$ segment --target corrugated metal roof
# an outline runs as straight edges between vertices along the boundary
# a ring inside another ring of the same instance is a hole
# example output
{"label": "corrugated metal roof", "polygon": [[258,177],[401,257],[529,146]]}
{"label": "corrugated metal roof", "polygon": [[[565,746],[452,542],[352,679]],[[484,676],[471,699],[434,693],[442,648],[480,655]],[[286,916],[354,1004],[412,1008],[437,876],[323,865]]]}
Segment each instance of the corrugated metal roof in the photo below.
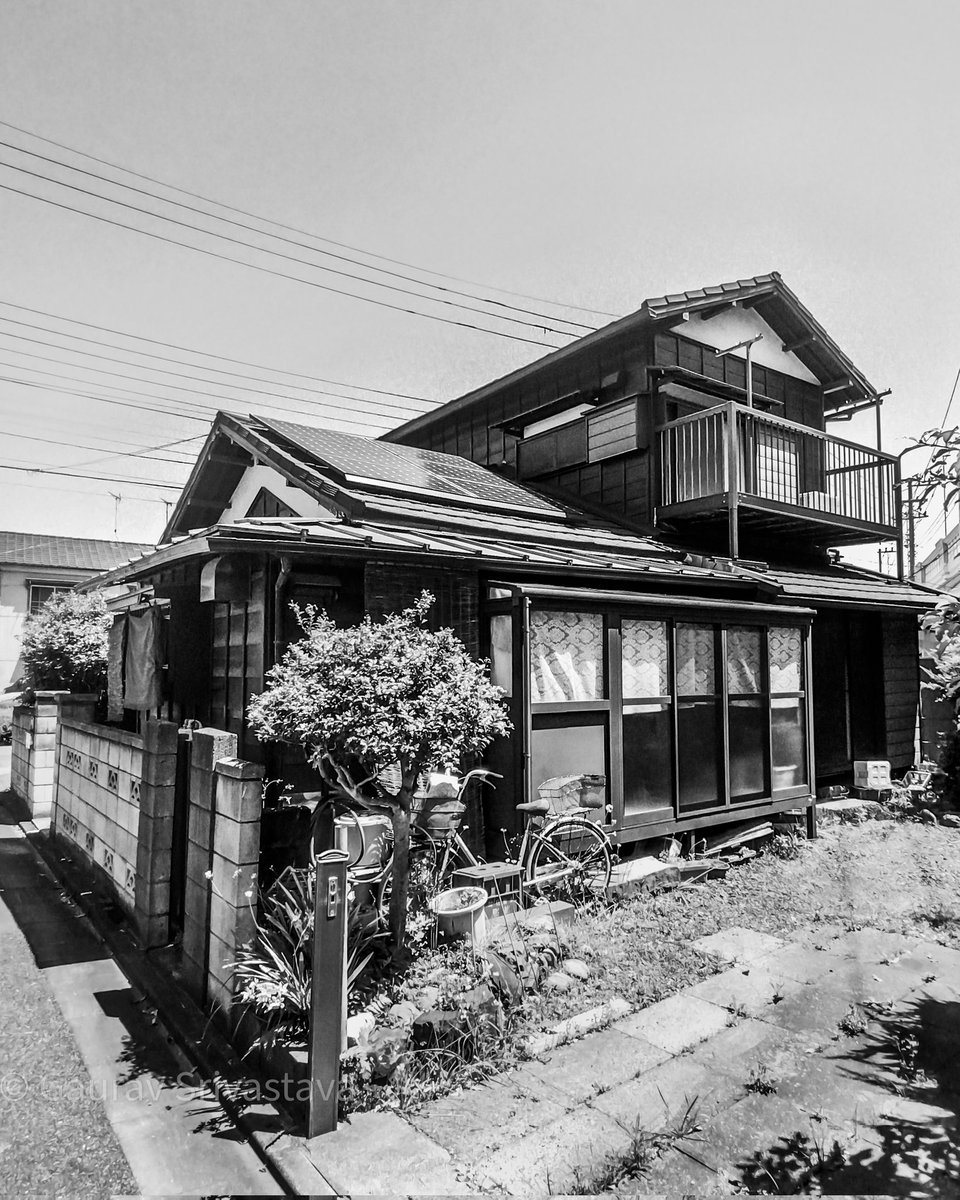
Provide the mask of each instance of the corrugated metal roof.
{"label": "corrugated metal roof", "polygon": [[73,569],[87,571],[107,571],[154,548],[137,543],[25,533],[0,531],[0,564]]}
{"label": "corrugated metal roof", "polygon": [[861,568],[840,565],[828,568],[805,568],[771,565],[767,570],[750,572],[758,579],[774,583],[785,597],[875,608],[901,607],[921,611],[936,605],[939,594],[929,589]]}

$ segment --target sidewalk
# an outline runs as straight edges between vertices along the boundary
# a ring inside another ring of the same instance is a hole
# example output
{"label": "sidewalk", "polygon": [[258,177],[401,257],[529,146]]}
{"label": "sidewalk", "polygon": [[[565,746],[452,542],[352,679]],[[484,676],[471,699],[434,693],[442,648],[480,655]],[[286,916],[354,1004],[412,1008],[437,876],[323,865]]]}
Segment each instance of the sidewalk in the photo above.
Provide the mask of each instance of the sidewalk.
{"label": "sidewalk", "polygon": [[729,964],[727,969],[684,991],[484,1085],[429,1104],[408,1120],[388,1113],[363,1114],[307,1146],[318,1172],[341,1194],[467,1194],[479,1191],[525,1196],[582,1190],[582,1182],[607,1156],[626,1151],[634,1123],[649,1131],[665,1129],[696,1099],[702,1133],[663,1154],[637,1188],[656,1194],[725,1194],[737,1183],[755,1191],[797,1191],[804,1171],[815,1174],[824,1192],[960,1196],[960,951],[871,931],[818,931],[818,948],[733,928],[701,940],[697,947]]}
{"label": "sidewalk", "polygon": [[175,1048],[143,993],[134,989],[94,927],[38,857],[18,820],[22,816],[16,796],[0,792],[0,1012],[4,1034],[0,1047],[0,1178],[4,1194],[101,1196],[137,1192],[149,1195],[207,1194],[284,1195],[263,1161],[238,1131],[189,1061]]}

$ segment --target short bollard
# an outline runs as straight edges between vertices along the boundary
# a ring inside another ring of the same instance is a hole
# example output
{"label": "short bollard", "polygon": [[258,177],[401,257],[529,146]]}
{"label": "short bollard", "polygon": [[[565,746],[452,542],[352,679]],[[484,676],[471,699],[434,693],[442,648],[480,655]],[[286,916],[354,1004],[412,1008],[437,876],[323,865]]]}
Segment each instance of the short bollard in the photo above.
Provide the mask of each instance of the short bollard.
{"label": "short bollard", "polygon": [[308,1138],[335,1131],[337,1126],[340,1055],[345,1043],[346,997],[347,870],[348,854],[340,850],[330,850],[318,856],[313,940],[310,1030],[308,1067],[310,1083],[307,1129]]}

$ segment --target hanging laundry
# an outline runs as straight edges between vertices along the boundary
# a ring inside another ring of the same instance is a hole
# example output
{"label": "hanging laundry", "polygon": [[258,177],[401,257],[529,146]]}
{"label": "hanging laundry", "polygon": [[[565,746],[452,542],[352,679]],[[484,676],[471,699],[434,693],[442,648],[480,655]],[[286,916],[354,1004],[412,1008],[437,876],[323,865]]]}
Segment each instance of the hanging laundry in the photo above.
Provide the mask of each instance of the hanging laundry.
{"label": "hanging laundry", "polygon": [[107,676],[107,720],[113,722],[121,722],[123,718],[124,701],[123,686],[125,638],[127,617],[125,613],[114,616],[114,622],[108,633]]}
{"label": "hanging laundry", "polygon": [[160,611],[156,608],[150,608],[145,611],[129,614],[127,620],[125,671],[124,707],[128,709],[147,710],[157,708],[161,703],[161,649],[159,633]]}

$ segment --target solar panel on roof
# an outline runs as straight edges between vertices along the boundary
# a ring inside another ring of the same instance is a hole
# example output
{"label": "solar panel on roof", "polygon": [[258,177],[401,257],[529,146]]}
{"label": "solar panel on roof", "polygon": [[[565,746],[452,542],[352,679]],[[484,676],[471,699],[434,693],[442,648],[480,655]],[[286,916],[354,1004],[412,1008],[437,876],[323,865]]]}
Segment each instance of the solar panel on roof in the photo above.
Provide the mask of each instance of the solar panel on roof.
{"label": "solar panel on roof", "polygon": [[368,481],[409,489],[417,493],[448,496],[507,507],[561,514],[560,508],[469,460],[456,456],[268,418],[258,417],[267,427],[341,474],[349,481]]}

